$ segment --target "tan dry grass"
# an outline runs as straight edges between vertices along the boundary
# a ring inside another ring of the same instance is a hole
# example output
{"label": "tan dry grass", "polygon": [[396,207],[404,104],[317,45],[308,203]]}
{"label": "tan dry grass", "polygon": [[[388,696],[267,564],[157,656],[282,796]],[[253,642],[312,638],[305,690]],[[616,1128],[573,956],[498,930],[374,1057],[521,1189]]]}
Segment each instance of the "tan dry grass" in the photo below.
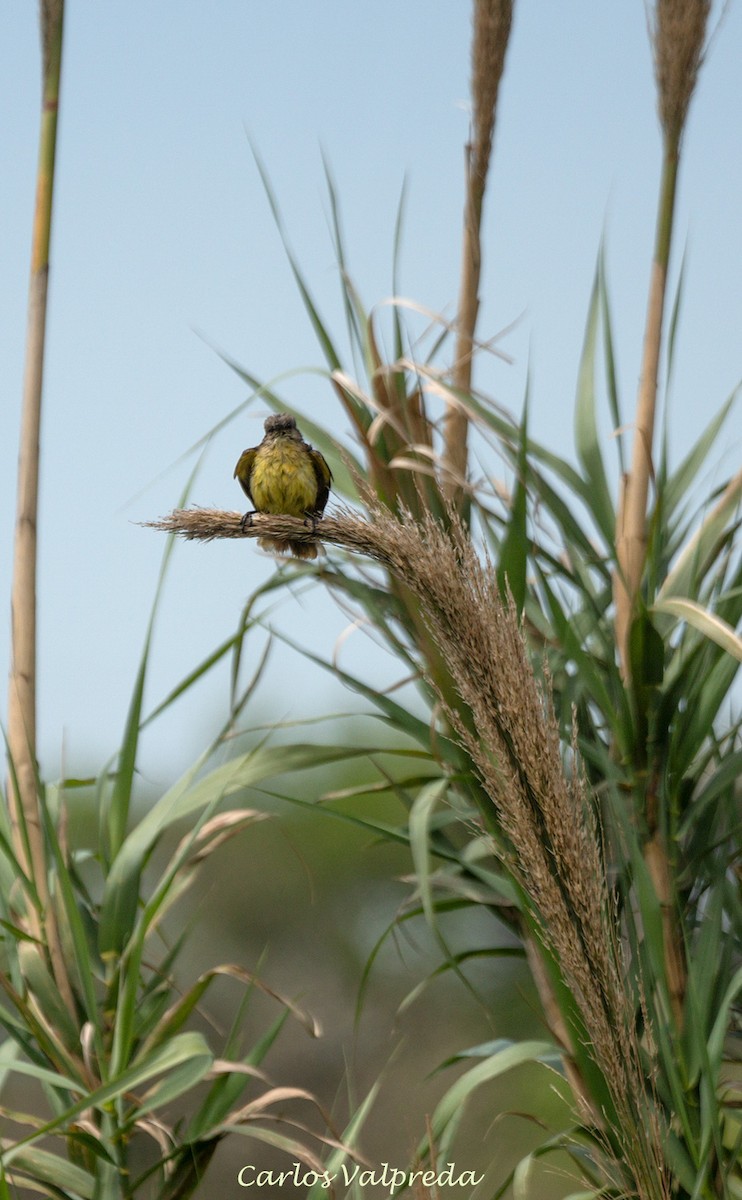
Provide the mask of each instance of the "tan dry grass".
{"label": "tan dry grass", "polygon": [[[513,0],[475,0],[472,48],[472,128],[470,141],[466,149],[466,190],[453,383],[454,388],[467,393],[471,388],[472,366],[479,306],[479,290],[481,270],[481,224],[483,203],[490,163],[498,97],[512,25]],[[444,428],[445,464],[444,489],[448,497],[458,504],[463,501],[464,493],[459,481],[466,478],[468,458],[467,447],[468,417],[459,406],[450,405],[446,413]]]}
{"label": "tan dry grass", "polygon": [[650,28],[658,93],[659,114],[664,133],[670,143],[676,146],[680,140],[704,55],[707,25],[711,7],[710,0],[657,0],[654,9],[654,18]]}
{"label": "tan dry grass", "polygon": [[22,404],[11,602],[11,664],[8,693],[7,736],[8,779],[7,794],[13,854],[23,873],[29,877],[38,898],[36,904],[26,903],[17,918],[39,943],[35,953],[43,961],[46,950],[63,1000],[71,1013],[75,1008],[54,907],[49,893],[46,852],[37,776],[36,748],[37,730],[37,590],[39,459],[51,233],[63,38],[64,0],[43,0],[39,8],[43,63],[41,116],[29,288],[27,333]]}
{"label": "tan dry grass", "polygon": [[452,726],[470,756],[490,800],[502,835],[497,850],[530,899],[540,939],[558,965],[580,1012],[591,1053],[608,1084],[621,1124],[619,1139],[643,1197],[664,1198],[660,1133],[650,1108],[633,1028],[633,1008],[622,981],[623,965],[613,920],[594,818],[580,769],[565,773],[557,723],[545,693],[534,675],[512,603],[503,603],[493,566],[481,561],[457,518],[450,513],[450,534],[430,517],[416,523],[407,513],[399,518],[369,499],[370,520],[345,510],[323,518],[316,533],[292,518],[256,516],[254,526],[242,532],[238,513],[193,509],[175,512],[153,526],[191,538],[277,536],[316,538],[374,558],[413,593],[456,686],[458,701],[440,697]]}

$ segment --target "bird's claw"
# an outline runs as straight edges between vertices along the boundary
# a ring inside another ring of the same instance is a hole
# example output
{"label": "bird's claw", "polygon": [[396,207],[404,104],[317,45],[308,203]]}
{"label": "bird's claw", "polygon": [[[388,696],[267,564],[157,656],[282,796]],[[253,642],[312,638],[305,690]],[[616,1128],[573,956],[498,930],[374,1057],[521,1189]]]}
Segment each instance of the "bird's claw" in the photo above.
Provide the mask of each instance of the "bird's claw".
{"label": "bird's claw", "polygon": [[317,532],[320,517],[315,514],[307,514],[304,520],[304,525],[314,533]]}
{"label": "bird's claw", "polygon": [[241,520],[240,525],[241,531],[244,532],[253,525],[253,518],[256,510],[252,510],[245,513]]}

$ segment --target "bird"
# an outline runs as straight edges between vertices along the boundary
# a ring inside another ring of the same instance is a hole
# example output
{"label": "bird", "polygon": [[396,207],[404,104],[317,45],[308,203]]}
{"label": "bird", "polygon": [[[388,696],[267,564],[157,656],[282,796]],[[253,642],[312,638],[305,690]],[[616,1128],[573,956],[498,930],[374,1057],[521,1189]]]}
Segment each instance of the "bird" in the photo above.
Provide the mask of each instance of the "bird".
{"label": "bird", "polygon": [[[323,455],[303,439],[293,416],[287,413],[270,415],[264,422],[264,437],[259,445],[243,451],[235,467],[234,476],[255,508],[243,516],[243,527],[247,526],[255,513],[282,514],[309,520],[315,528],[326,507],[332,481],[332,473]],[[258,544],[264,549],[284,554],[288,552],[301,559],[315,559],[318,553],[316,544],[292,538],[259,537]]]}

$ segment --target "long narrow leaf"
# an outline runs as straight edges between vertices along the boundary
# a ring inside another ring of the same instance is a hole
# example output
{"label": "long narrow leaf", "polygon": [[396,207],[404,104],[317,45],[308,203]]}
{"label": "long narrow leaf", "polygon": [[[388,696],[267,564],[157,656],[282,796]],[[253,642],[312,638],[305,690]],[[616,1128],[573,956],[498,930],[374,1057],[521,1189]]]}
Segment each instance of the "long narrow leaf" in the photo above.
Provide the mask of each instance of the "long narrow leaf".
{"label": "long narrow leaf", "polygon": [[727,622],[694,601],[678,597],[668,597],[657,602],[651,611],[670,614],[692,626],[738,660],[742,662],[742,639]]}
{"label": "long narrow leaf", "polygon": [[214,1059],[201,1034],[191,1032],[178,1035],[143,1061],[136,1062],[104,1086],[90,1091],[71,1081],[23,1063],[16,1064],[14,1070],[45,1078],[54,1087],[62,1086],[76,1092],[83,1092],[81,1100],[66,1108],[55,1117],[2,1152],[1,1160],[5,1168],[27,1147],[71,1122],[88,1108],[100,1108],[107,1102],[137,1089],[159,1074],[174,1070],[186,1061],[198,1067],[203,1076]]}
{"label": "long narrow leaf", "polygon": [[596,356],[599,324],[600,304],[599,271],[596,271],[589,307],[585,338],[579,367],[575,413],[575,437],[578,456],[583,466],[589,486],[589,505],[591,513],[607,544],[610,545],[615,534],[615,513],[608,486],[597,427],[595,388]]}

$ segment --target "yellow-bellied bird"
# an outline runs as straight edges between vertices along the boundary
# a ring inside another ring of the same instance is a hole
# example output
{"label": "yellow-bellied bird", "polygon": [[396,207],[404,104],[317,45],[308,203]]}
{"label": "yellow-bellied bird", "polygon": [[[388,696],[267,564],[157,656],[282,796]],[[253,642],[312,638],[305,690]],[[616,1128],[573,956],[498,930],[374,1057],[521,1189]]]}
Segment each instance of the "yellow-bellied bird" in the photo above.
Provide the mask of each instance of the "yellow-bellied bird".
{"label": "yellow-bellied bird", "polygon": [[[332,473],[323,455],[304,440],[291,414],[281,413],[267,417],[264,426],[265,436],[259,446],[244,450],[237,463],[234,474],[254,507],[254,512],[308,518],[314,526],[324,512],[332,481]],[[286,554],[289,550],[297,558],[312,559],[318,557],[315,544],[298,540],[261,537],[257,542],[262,548]],[[248,524],[254,513],[248,512],[242,520]]]}

